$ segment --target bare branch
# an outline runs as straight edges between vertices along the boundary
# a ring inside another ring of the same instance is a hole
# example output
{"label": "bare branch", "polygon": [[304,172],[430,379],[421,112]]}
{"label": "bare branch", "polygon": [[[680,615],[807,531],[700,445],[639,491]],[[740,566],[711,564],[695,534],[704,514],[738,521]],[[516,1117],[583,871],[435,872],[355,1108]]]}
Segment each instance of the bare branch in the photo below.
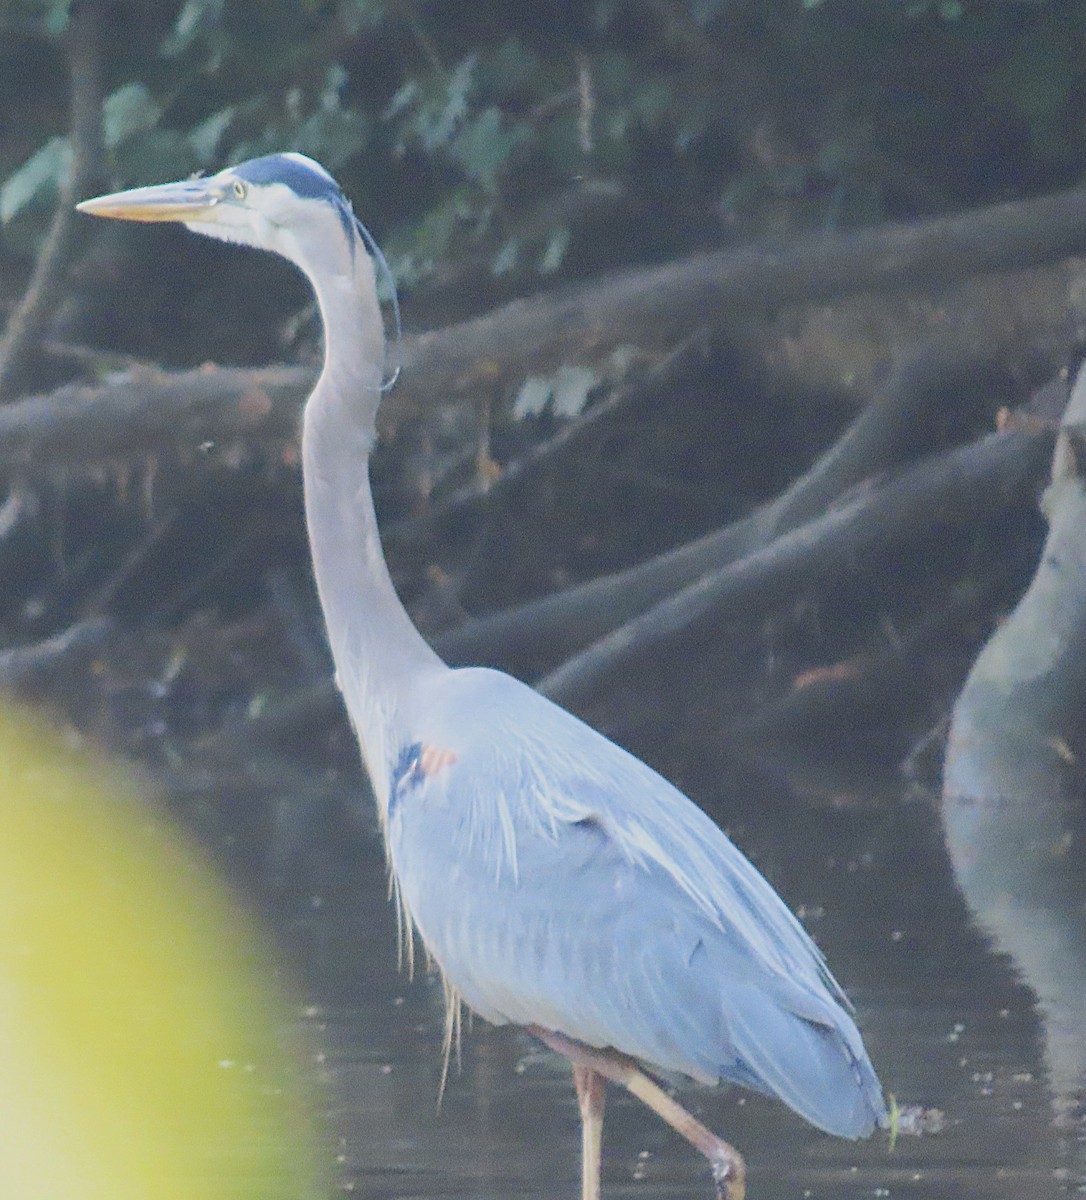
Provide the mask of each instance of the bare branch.
{"label": "bare branch", "polygon": [[487,500],[492,500],[516,484],[530,478],[549,465],[560,453],[568,453],[604,420],[612,417],[650,394],[659,394],[681,374],[692,353],[697,351],[700,339],[692,337],[672,351],[642,376],[616,387],[606,398],[595,404],[549,439],[536,445],[502,468],[500,475],[492,482],[479,475],[439,501],[423,513],[386,524],[381,533],[387,545],[413,545],[432,535],[441,523]]}
{"label": "bare branch", "polygon": [[56,211],[43,243],[25,293],[9,319],[0,344],[0,397],[12,397],[24,382],[29,362],[35,353],[43,331],[62,294],[78,239],[74,203],[89,190],[101,171],[101,119],[102,97],[101,64],[101,6],[98,0],[84,0],[72,8],[67,36],[67,48],[70,74],[71,162],[69,171],[59,188]]}
{"label": "bare branch", "polygon": [[622,669],[651,650],[657,652],[709,619],[717,623],[744,613],[778,607],[800,592],[855,566],[874,550],[929,532],[936,512],[941,516],[940,525],[977,520],[979,514],[1003,510],[1011,497],[1036,484],[1053,439],[1048,431],[1034,434],[1024,432],[994,433],[968,446],[923,460],[918,465],[780,537],[761,550],[712,572],[600,639],[539,682],[539,690],[567,705],[577,705],[604,690]]}
{"label": "bare branch", "polygon": [[695,328],[726,329],[737,321],[786,303],[809,303],[860,290],[886,293],[917,290],[986,271],[1005,271],[1052,261],[1086,249],[1086,189],[1080,188],[1032,199],[1010,202],[910,224],[889,223],[851,233],[806,236],[781,245],[761,244],[701,254],[655,267],[629,269],[596,281],[515,301],[483,316],[411,339],[404,347],[402,382],[385,407],[384,422],[394,424],[406,412],[511,386],[529,373],[546,373],[569,361],[599,361],[622,343],[665,349],[686,338]]}
{"label": "bare branch", "polygon": [[0,466],[77,465],[142,454],[170,447],[197,447],[208,441],[227,441],[240,438],[294,439],[302,406],[317,374],[307,367],[274,366],[257,369],[206,367],[184,372],[168,372],[145,368],[120,374],[101,386],[71,384],[45,396],[31,397],[0,409]]}
{"label": "bare branch", "polygon": [[966,359],[953,345],[926,345],[903,357],[871,401],[833,447],[779,497],[729,525],[674,548],[650,560],[494,614],[483,616],[443,635],[443,650],[456,662],[484,661],[529,677],[545,671],[705,575],[768,545],[778,536],[815,517],[850,488],[918,454],[935,448],[936,442],[925,416],[946,407],[948,395],[963,409],[963,397],[992,386],[992,368]]}
{"label": "bare branch", "polygon": [[[394,428],[406,416],[446,403],[472,401],[511,390],[528,373],[549,371],[569,361],[602,361],[618,345],[636,344],[663,354],[699,329],[729,329],[739,317],[750,321],[752,296],[762,306],[810,301],[861,289],[902,291],[986,270],[1000,270],[1058,259],[1086,246],[1086,188],[909,225],[886,225],[852,234],[809,237],[778,248],[749,247],[698,255],[662,266],[627,271],[561,291],[514,302],[473,320],[405,340],[401,380],[382,407],[382,429]],[[23,402],[27,407],[0,420],[0,467],[25,460],[28,445],[71,465],[95,458],[173,446],[186,436],[197,442],[291,428],[316,372],[303,368],[271,367],[251,372],[225,369],[121,376],[98,387],[71,388]],[[254,387],[266,392],[274,408],[259,420],[242,419],[236,402]],[[1059,320],[1059,335],[1068,346],[1074,338],[1069,302]],[[137,432],[131,449],[113,422],[131,419]],[[1059,314],[1047,313],[1033,321],[1056,321]],[[1036,333],[1054,341],[1051,326]]]}
{"label": "bare branch", "polygon": [[111,632],[114,624],[106,617],[94,617],[77,623],[57,634],[31,645],[11,648],[0,651],[0,687],[11,687],[32,681],[51,668],[64,662],[72,655],[98,646]]}

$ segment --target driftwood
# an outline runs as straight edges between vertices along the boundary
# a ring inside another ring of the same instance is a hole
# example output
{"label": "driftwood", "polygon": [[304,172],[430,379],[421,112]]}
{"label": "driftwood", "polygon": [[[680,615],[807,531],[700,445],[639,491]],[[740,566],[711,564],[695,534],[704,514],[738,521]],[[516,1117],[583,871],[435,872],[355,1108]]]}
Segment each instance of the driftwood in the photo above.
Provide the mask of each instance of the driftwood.
{"label": "driftwood", "polygon": [[103,6],[99,0],[85,0],[73,7],[65,37],[70,79],[70,122],[71,166],[59,189],[58,204],[25,293],[8,319],[0,344],[0,398],[16,394],[25,377],[27,365],[37,350],[47,323],[62,295],[81,228],[74,209],[75,202],[93,190],[102,173],[102,74]]}
{"label": "driftwood", "polygon": [[870,488],[749,555],[708,574],[605,636],[538,682],[540,690],[567,705],[581,705],[648,653],[660,654],[680,636],[691,636],[704,622],[718,623],[774,608],[844,572],[855,572],[857,561],[894,543],[925,542],[941,528],[1000,512],[1033,485],[1051,437],[1047,432],[992,433],[976,443],[926,459],[899,475]]}
{"label": "driftwood", "polygon": [[[907,474],[849,498],[849,490],[938,446],[928,420],[949,392],[957,410],[963,389],[985,390],[954,346],[903,358],[837,446],[779,498],[740,521],[651,561],[520,608],[471,622],[434,640],[451,661],[491,661],[532,676],[550,670],[542,686],[567,701],[581,703],[647,650],[666,645],[706,622],[772,609],[782,598],[843,570],[873,541],[906,541],[939,508],[973,504],[975,512],[1003,504],[995,483],[1029,479],[1041,438],[1021,432],[920,463]],[[907,225],[889,225],[852,234],[802,238],[780,248],[750,247],[699,255],[660,267],[642,268],[511,304],[471,321],[404,341],[402,384],[387,398],[387,424],[431,406],[505,392],[523,375],[571,360],[599,359],[618,346],[635,343],[659,356],[660,379],[704,330],[751,328],[773,305],[803,304],[865,288],[897,293],[981,271],[1063,259],[1086,243],[1081,221],[1086,189]],[[74,467],[170,450],[194,453],[210,443],[294,442],[301,406],[315,376],[313,367],[274,366],[255,370],[209,367],[179,373],[139,367],[0,409],[0,469],[30,477],[36,469]],[[406,543],[418,542],[441,517],[479,502],[480,488],[435,501],[435,512],[398,531]],[[531,472],[596,420],[590,407],[581,425],[510,469],[507,487]],[[596,405],[604,416],[636,395],[636,379]],[[325,712],[335,697],[318,683],[301,707]]]}
{"label": "driftwood", "polygon": [[0,466],[17,469],[65,466],[72,468],[171,449],[190,448],[193,452],[206,443],[256,437],[289,441],[295,437],[302,404],[316,377],[313,369],[288,365],[253,369],[208,367],[182,372],[167,372],[148,367],[126,372],[100,385],[69,384],[48,395],[27,398],[0,409]]}
{"label": "driftwood", "polygon": [[[606,690],[627,667],[683,638],[695,637],[700,626],[737,618],[756,622],[812,587],[827,586],[844,574],[854,574],[866,555],[873,552],[924,553],[933,538],[982,521],[1027,501],[1039,479],[1053,434],[1043,421],[1017,429],[988,435],[971,444],[924,459],[896,475],[859,490],[838,506],[780,535],[761,548],[699,578],[574,657],[538,683],[541,690],[564,704],[582,705]],[[331,678],[305,685],[293,694],[271,700],[258,717],[236,723],[209,739],[207,745],[240,745],[250,741],[273,741],[311,723],[322,724],[340,709]],[[436,650],[451,661],[456,661],[457,629],[432,638]]]}
{"label": "driftwood", "polygon": [[670,596],[708,574],[770,545],[775,539],[821,513],[850,488],[935,446],[931,417],[948,406],[948,396],[960,410],[977,409],[977,390],[997,383],[989,366],[962,360],[955,347],[939,344],[918,349],[905,356],[842,438],[778,498],[736,522],[643,563],[495,614],[481,617],[443,635],[442,650],[455,662],[482,661],[529,677],[548,670]]}
{"label": "driftwood", "polygon": [[1048,1074],[1058,1105],[1080,1104],[1086,1079],[1086,921],[1083,914],[1086,895],[1086,733],[1086,369],[1080,373],[1061,426],[1043,507],[1050,528],[1032,583],[1013,612],[999,625],[978,657],[955,704],[946,747],[942,809],[947,844],[958,882],[981,924],[1011,957],[1038,998],[1045,1025]]}
{"label": "driftwood", "polygon": [[41,641],[24,646],[10,648],[0,651],[0,686],[7,687],[25,686],[33,683],[50,670],[62,667],[73,655],[91,650],[101,644],[112,632],[113,623],[108,617],[96,617],[79,622],[65,630]]}
{"label": "driftwood", "polygon": [[494,313],[413,339],[405,346],[399,405],[423,408],[437,400],[475,395],[515,376],[550,370],[591,353],[595,358],[623,343],[669,347],[697,327],[726,328],[739,316],[789,303],[808,303],[857,291],[890,292],[910,291],[991,270],[1005,271],[1059,259],[1086,249],[1086,188],[908,224],[889,223],[854,233],[808,236],[780,246],[756,245],[697,255],[661,266],[623,271],[603,281],[516,301]]}
{"label": "driftwood", "polygon": [[953,280],[918,293],[894,294],[855,293],[812,304],[791,304],[780,309],[771,319],[728,327],[727,338],[768,390],[803,396],[806,391],[833,395],[862,406],[880,383],[887,365],[916,345],[941,340],[959,346],[964,359],[1000,362],[1023,384],[1045,379],[1078,358],[1083,343],[1086,258],[1075,256],[1014,272],[996,272]]}
{"label": "driftwood", "polygon": [[[662,266],[627,270],[598,280],[514,302],[472,320],[404,340],[401,379],[382,408],[382,428],[392,429],[407,416],[442,404],[495,395],[531,373],[544,373],[568,361],[601,362],[615,347],[633,344],[663,353],[698,330],[729,330],[783,304],[804,304],[860,291],[899,293],[976,274],[1056,261],[1085,248],[1086,188],[909,224],[888,224],[860,232],[803,237],[777,247],[743,247],[696,255]],[[0,468],[35,460],[74,467],[120,454],[135,454],[240,437],[290,437],[315,372],[307,368],[275,366],[250,371],[222,368],[180,372],[122,373],[98,385],[75,386],[14,404],[0,425]]]}

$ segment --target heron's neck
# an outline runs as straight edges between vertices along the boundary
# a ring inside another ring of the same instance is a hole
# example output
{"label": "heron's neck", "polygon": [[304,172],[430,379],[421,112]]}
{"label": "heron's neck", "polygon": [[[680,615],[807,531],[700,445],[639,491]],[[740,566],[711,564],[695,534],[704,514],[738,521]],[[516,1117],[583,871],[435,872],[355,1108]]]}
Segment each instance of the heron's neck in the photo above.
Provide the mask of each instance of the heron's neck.
{"label": "heron's neck", "polygon": [[405,707],[427,674],[446,669],[413,625],[394,589],[380,544],[369,479],[369,461],[383,365],[383,330],[368,258],[359,265],[357,282],[342,275],[314,280],[325,328],[325,367],[305,409],[302,444],[306,516],[317,584],[341,691],[357,733],[380,806],[387,804],[389,762],[404,735]]}

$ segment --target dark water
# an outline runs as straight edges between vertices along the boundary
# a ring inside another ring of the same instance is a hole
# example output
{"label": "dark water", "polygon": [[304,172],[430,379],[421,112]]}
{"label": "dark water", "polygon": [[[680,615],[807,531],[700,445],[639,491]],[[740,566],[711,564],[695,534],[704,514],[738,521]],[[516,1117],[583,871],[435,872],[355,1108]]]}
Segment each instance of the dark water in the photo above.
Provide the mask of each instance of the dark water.
{"label": "dark water", "polygon": [[[778,1104],[735,1090],[684,1089],[682,1099],[698,1116],[746,1153],[754,1200],[790,1197],[1043,1197],[1081,1193],[1086,1162],[1078,1113],[1057,1113],[1047,1086],[1044,1030],[1030,991],[1016,979],[1014,967],[977,933],[953,883],[935,805],[873,778],[802,795],[781,779],[710,768],[679,781],[721,822],[801,914],[855,1002],[861,1027],[885,1088],[901,1103],[941,1109],[947,1124],[942,1134],[900,1138],[892,1152],[885,1135],[854,1145],[813,1131]],[[333,819],[308,836],[304,860],[292,867],[293,894],[275,904],[270,915],[297,961],[310,1004],[305,1020],[317,1057],[336,1180],[346,1190],[372,1197],[571,1197],[579,1195],[579,1126],[568,1068],[521,1033],[478,1022],[464,1033],[461,1070],[454,1065],[440,1112],[437,1106],[443,1015],[440,988],[421,969],[412,983],[398,971],[380,847],[372,836],[350,835]],[[604,1195],[652,1199],[713,1196],[702,1159],[637,1102],[612,1089],[605,1129]]]}

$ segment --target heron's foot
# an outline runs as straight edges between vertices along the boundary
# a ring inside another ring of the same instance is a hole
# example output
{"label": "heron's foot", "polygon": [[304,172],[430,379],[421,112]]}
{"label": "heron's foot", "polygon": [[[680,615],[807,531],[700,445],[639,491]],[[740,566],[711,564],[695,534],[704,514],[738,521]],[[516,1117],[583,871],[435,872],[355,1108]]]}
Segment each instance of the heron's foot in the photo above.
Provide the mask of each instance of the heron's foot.
{"label": "heron's foot", "polygon": [[[557,1033],[529,1025],[528,1031],[573,1063],[582,1105],[582,1116],[586,1115],[586,1093],[582,1095],[582,1080],[590,1079],[594,1074],[622,1085],[654,1111],[704,1155],[711,1167],[718,1200],[745,1200],[745,1163],[738,1150],[708,1129],[640,1069],[636,1061],[613,1050],[591,1048]],[[602,1087],[600,1093],[600,1120],[602,1125]]]}
{"label": "heron's foot", "polygon": [[742,1157],[734,1148],[722,1142],[722,1148],[709,1156],[710,1164],[715,1187],[717,1200],[745,1200],[745,1163]]}

